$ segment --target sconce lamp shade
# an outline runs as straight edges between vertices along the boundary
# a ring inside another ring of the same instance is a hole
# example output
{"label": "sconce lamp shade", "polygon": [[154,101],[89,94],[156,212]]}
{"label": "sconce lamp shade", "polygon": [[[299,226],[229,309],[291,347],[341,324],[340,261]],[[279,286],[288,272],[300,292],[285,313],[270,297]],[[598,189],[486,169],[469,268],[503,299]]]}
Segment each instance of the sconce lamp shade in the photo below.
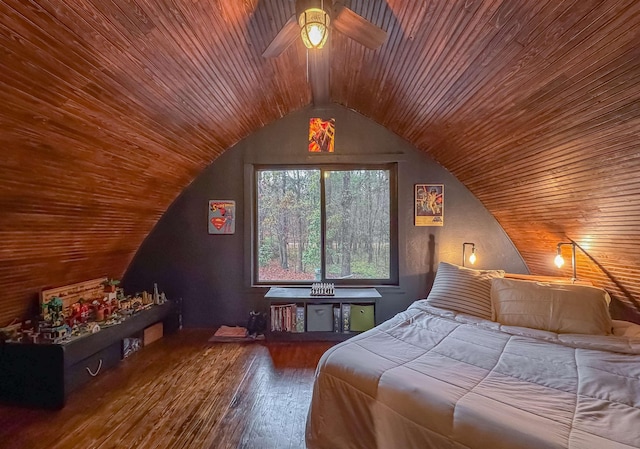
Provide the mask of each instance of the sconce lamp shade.
{"label": "sconce lamp shade", "polygon": [[472,252],[469,258],[469,262],[474,265],[477,259],[476,255],[475,248],[472,248]]}
{"label": "sconce lamp shade", "polygon": [[559,268],[561,268],[564,264],[564,259],[561,254],[557,254],[554,260],[555,265]]}
{"label": "sconce lamp shade", "polygon": [[301,37],[306,47],[312,49],[312,48],[321,49],[325,44],[328,37],[328,29],[330,21],[329,15],[323,9],[317,8],[310,8],[303,11],[299,16],[298,20],[301,30]]}

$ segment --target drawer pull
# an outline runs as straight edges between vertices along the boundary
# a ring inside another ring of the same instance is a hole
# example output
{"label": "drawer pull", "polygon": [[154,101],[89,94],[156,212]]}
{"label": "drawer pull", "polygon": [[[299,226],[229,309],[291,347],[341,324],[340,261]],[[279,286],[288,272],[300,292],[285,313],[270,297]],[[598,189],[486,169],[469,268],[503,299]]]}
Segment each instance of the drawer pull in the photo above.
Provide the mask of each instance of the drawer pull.
{"label": "drawer pull", "polygon": [[92,372],[89,367],[86,367],[87,372],[93,377],[96,377],[99,373],[101,369],[103,361],[101,358],[99,361],[99,363],[95,372]]}

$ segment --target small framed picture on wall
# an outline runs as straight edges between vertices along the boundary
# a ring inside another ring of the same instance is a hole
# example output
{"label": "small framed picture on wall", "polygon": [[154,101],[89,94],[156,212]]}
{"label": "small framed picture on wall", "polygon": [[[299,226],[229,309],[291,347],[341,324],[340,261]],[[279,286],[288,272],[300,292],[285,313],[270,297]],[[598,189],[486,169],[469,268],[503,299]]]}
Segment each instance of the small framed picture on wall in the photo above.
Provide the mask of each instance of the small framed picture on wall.
{"label": "small framed picture on wall", "polygon": [[335,148],[335,119],[331,118],[327,120],[320,118],[310,118],[309,129],[308,151],[311,153],[333,153]]}
{"label": "small framed picture on wall", "polygon": [[444,184],[416,184],[414,194],[414,214],[415,226],[443,226],[444,222]]}
{"label": "small framed picture on wall", "polygon": [[209,200],[208,209],[208,230],[209,234],[234,234],[235,230],[235,212],[236,204],[234,200]]}

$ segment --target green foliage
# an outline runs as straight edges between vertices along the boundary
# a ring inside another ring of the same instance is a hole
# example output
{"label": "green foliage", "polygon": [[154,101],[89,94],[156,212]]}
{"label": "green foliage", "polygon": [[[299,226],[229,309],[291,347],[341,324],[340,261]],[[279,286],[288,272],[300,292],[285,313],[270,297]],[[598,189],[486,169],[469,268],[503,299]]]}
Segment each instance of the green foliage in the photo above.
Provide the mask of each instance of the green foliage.
{"label": "green foliage", "polygon": [[319,208],[315,208],[308,217],[307,236],[307,243],[303,255],[303,262],[305,266],[314,269],[320,267],[321,261],[320,234],[320,212]]}
{"label": "green foliage", "polygon": [[259,260],[259,266],[263,267],[267,266],[270,261],[278,257],[278,245],[276,241],[270,237],[266,237],[263,241],[259,248],[259,252],[258,256]]}
{"label": "green foliage", "polygon": [[353,277],[357,278],[368,279],[383,279],[389,277],[389,272],[388,267],[384,266],[380,266],[369,263],[365,260],[360,259],[356,261],[352,261],[351,265],[352,269]]}

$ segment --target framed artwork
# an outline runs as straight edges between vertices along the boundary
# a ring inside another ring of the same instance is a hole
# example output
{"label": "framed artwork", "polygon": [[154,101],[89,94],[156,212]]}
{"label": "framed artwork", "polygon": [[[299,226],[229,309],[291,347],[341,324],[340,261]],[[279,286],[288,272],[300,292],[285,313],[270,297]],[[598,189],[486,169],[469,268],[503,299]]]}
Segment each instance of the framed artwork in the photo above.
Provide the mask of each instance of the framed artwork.
{"label": "framed artwork", "polygon": [[236,205],[234,200],[209,200],[208,209],[208,230],[209,234],[234,234],[235,230],[235,213]]}
{"label": "framed artwork", "polygon": [[415,184],[415,210],[414,214],[415,220],[415,226],[443,226],[444,222],[444,184]]}
{"label": "framed artwork", "polygon": [[309,126],[309,140],[308,151],[312,153],[334,153],[335,128],[335,119],[324,120],[320,118],[311,118]]}

